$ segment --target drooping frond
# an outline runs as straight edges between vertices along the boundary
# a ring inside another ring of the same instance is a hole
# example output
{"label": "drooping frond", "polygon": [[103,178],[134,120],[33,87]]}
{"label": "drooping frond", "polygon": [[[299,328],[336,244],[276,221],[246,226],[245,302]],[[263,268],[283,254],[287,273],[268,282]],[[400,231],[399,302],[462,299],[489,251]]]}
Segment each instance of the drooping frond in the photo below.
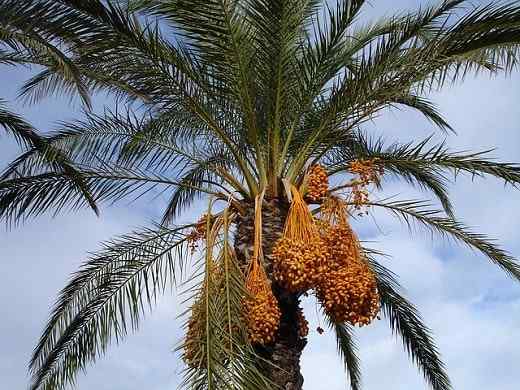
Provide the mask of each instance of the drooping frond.
{"label": "drooping frond", "polygon": [[431,331],[428,328],[422,321],[421,317],[416,308],[406,299],[399,293],[400,287],[393,273],[371,259],[370,264],[376,276],[383,313],[388,319],[393,332],[401,337],[406,351],[422,372],[426,380],[433,390],[450,390],[452,387],[448,376],[445,371],[445,367],[440,358],[438,350],[432,339]]}
{"label": "drooping frond", "polygon": [[[80,70],[71,57],[57,45],[57,40],[63,37],[64,30],[55,33],[45,29],[44,25],[49,25],[49,17],[59,20],[59,11],[64,8],[48,1],[46,5],[35,3],[29,4],[21,2],[7,0],[1,3],[2,10],[0,20],[0,43],[23,55],[19,62],[45,66],[50,68],[59,85],[67,87],[59,93],[68,91],[70,95],[78,94],[87,108],[91,108],[90,91]],[[37,82],[38,78],[34,78],[24,85],[21,95],[24,96],[30,93],[33,84]],[[32,95],[34,101],[38,100],[41,94]],[[35,26],[34,19],[40,19],[41,24]],[[48,84],[46,88],[57,90]],[[44,70],[42,75],[49,72]],[[78,25],[73,27],[77,31]],[[69,24],[69,28],[73,25]]]}
{"label": "drooping frond", "polygon": [[448,192],[448,178],[446,173],[439,167],[427,165],[426,169],[410,163],[395,164],[395,161],[380,157],[383,153],[384,147],[382,141],[372,142],[364,137],[362,134],[353,134],[346,142],[335,150],[330,152],[326,157],[325,162],[330,171],[331,175],[348,172],[350,162],[360,159],[368,159],[377,158],[385,172],[396,176],[403,179],[408,183],[412,185],[431,192],[440,202],[445,212],[452,217],[453,213],[453,207]]}
{"label": "drooping frond", "polygon": [[[4,128],[8,133],[12,134],[22,147],[31,149],[33,154],[38,156],[40,161],[40,165],[55,172],[59,172],[67,178],[74,189],[82,198],[86,205],[93,209],[97,215],[98,209],[89,187],[79,171],[70,160],[61,153],[48,145],[45,138],[38,133],[32,126],[17,115],[2,108],[2,101],[0,98],[0,127]],[[5,177],[0,178],[0,192],[5,196],[5,190],[9,184],[6,184]],[[8,197],[2,197],[0,209],[5,207],[6,202],[10,202],[13,196],[12,192]],[[11,172],[15,178],[23,174],[18,170],[12,168]]]}
{"label": "drooping frond", "polygon": [[[449,149],[445,143],[435,144],[430,143],[431,138],[427,138],[419,143],[396,144],[385,147],[381,140],[374,142],[361,142],[354,147],[361,158],[376,158],[383,164],[385,168],[398,175],[407,173],[412,174],[422,171],[435,173],[446,172],[455,177],[462,172],[474,177],[481,177],[485,175],[489,175],[502,180],[507,184],[517,186],[520,182],[520,165],[509,163],[498,162],[488,157],[490,151],[470,152],[456,152]],[[448,175],[444,173],[442,177]]]}
{"label": "drooping frond", "polygon": [[432,123],[445,132],[450,131],[454,131],[450,124],[446,121],[438,110],[435,104],[425,98],[417,96],[413,94],[408,95],[404,95],[404,94],[395,98],[392,103],[397,105],[401,105],[415,110],[421,114]]}
{"label": "drooping frond", "polygon": [[492,239],[483,234],[473,232],[462,223],[454,219],[443,216],[441,212],[430,207],[429,203],[420,201],[400,201],[388,202],[383,201],[367,203],[372,206],[384,208],[411,226],[414,221],[443,237],[462,243],[484,255],[503,270],[511,277],[520,281],[520,265],[511,255],[494,243]]}
{"label": "drooping frond", "polygon": [[[259,368],[257,355],[248,341],[246,323],[243,313],[243,299],[247,294],[244,284],[244,276],[239,266],[230,241],[230,223],[232,218],[227,207],[220,217],[212,221],[206,218],[206,233],[203,268],[203,283],[193,289],[192,306],[187,312],[190,316],[187,325],[186,339],[180,348],[184,350],[183,357],[187,365],[183,377],[183,386],[187,388],[228,389],[250,389],[259,390],[268,388],[272,385]],[[208,215],[212,212],[209,206]]]}
{"label": "drooping frond", "polygon": [[0,98],[0,125],[8,134],[12,135],[19,144],[24,147],[39,146],[41,143],[41,137],[33,127],[19,116],[3,107],[6,103]]}
{"label": "drooping frond", "polygon": [[158,227],[139,231],[122,237],[106,244],[104,250],[86,262],[61,293],[50,318],[31,359],[30,367],[33,374],[31,389],[63,389],[66,385],[74,383],[77,373],[102,354],[111,342],[118,342],[130,331],[136,330],[148,307],[152,308],[158,298],[166,288],[174,284],[185,266],[187,246],[186,225],[171,229]]}
{"label": "drooping frond", "polygon": [[520,183],[520,166],[515,164],[499,162],[487,157],[490,151],[472,152],[463,152],[451,151],[444,143],[436,144],[431,143],[431,137],[420,142],[403,144],[396,143],[385,147],[383,139],[369,140],[362,134],[356,134],[349,138],[345,145],[329,154],[327,164],[331,174],[347,172],[349,164],[356,159],[376,159],[386,172],[402,178],[413,185],[416,185],[430,191],[438,198],[447,214],[453,217],[453,208],[449,199],[447,189],[447,184],[461,174],[469,174],[472,178],[477,177],[492,176],[505,182],[515,187]]}
{"label": "drooping frond", "polygon": [[361,370],[357,345],[353,333],[353,329],[351,325],[344,323],[335,323],[331,318],[327,316],[327,319],[329,323],[329,327],[334,330],[337,344],[337,350],[344,363],[344,366],[347,373],[351,389],[352,390],[361,390]]}
{"label": "drooping frond", "polygon": [[[30,217],[37,216],[52,210],[55,215],[64,210],[76,210],[88,202],[83,193],[77,186],[75,180],[66,173],[48,172],[37,175],[4,180],[0,182],[0,217],[10,223],[15,223]],[[105,166],[98,169],[88,169],[80,171],[81,177],[91,192],[94,202],[116,202],[127,197],[134,200],[152,191],[190,185],[174,181],[159,175],[152,175],[136,170]],[[196,187],[198,191],[219,196],[220,194],[205,188]]]}

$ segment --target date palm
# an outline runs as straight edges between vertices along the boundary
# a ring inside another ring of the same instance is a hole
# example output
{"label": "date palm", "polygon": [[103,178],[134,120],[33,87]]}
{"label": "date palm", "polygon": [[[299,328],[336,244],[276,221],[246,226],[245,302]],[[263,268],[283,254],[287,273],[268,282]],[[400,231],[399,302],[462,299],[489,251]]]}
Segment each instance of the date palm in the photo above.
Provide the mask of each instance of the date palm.
{"label": "date palm", "polygon": [[[271,268],[273,245],[282,235],[290,201],[290,185],[304,191],[309,167],[320,163],[339,184],[329,192],[339,195],[352,184],[350,166],[353,161],[376,159],[385,175],[396,177],[433,195],[434,201],[415,200],[365,201],[363,205],[384,209],[409,224],[416,223],[444,237],[451,238],[483,254],[515,279],[520,279],[520,267],[511,256],[484,235],[473,232],[455,218],[447,189],[447,181],[458,173],[495,176],[514,186],[520,183],[520,166],[490,160],[484,152],[457,152],[427,139],[414,144],[386,143],[366,133],[365,124],[390,107],[401,106],[418,111],[444,132],[453,130],[427,98],[429,93],[476,73],[510,72],[516,68],[520,41],[520,7],[517,2],[474,6],[463,0],[450,0],[364,25],[357,22],[365,0],[339,1],[333,5],[321,0],[148,0],[124,2],[89,0],[0,0],[0,64],[36,66],[40,71],[23,85],[20,94],[33,103],[50,94],[78,95],[86,108],[84,119],[61,124],[55,132],[41,134],[15,114],[0,109],[0,125],[19,140],[24,152],[3,171],[0,183],[0,217],[10,225],[44,213],[89,207],[98,213],[98,206],[160,193],[169,200],[159,223],[108,242],[102,252],[90,258],[62,291],[31,359],[32,389],[58,389],[74,383],[77,372],[102,355],[110,343],[137,329],[144,315],[160,295],[187,282],[192,296],[200,303],[197,313],[203,336],[192,345],[194,357],[184,373],[184,384],[191,388],[267,388],[302,389],[303,380],[298,362],[307,340],[298,333],[299,293],[292,293],[271,280],[282,315],[274,342],[264,346],[250,345],[243,317],[244,273],[254,252],[261,248],[266,269]],[[402,295],[395,275],[376,261],[383,254],[365,249],[365,255],[376,278],[382,312],[433,390],[450,390],[450,382],[432,337],[414,306]],[[335,322],[325,311],[353,390],[361,388],[353,325]],[[204,224],[175,225],[175,219],[199,198],[208,200],[208,212]],[[97,115],[89,110],[91,96],[101,90],[117,97],[117,107]],[[190,256],[194,228],[203,233],[202,246]],[[215,274],[224,275],[224,283],[216,286]],[[319,214],[320,201],[312,209]]]}

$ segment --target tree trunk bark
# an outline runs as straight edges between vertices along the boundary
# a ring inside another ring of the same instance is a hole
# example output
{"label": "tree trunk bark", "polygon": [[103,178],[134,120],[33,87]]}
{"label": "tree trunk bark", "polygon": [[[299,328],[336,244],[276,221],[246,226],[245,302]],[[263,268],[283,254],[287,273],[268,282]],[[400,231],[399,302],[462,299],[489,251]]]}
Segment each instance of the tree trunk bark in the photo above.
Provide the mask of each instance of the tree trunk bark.
{"label": "tree trunk bark", "polygon": [[[266,199],[263,204],[262,211],[263,240],[262,245],[264,256],[264,266],[268,277],[271,281],[273,292],[278,301],[281,312],[281,322],[273,344],[257,348],[257,352],[260,356],[271,364],[264,363],[262,369],[277,388],[285,390],[301,390],[303,386],[303,379],[300,368],[300,357],[307,342],[305,338],[299,337],[297,314],[299,306],[299,300],[297,295],[288,292],[274,281],[272,275],[272,251],[276,242],[282,235],[289,205],[282,200],[274,199]],[[245,214],[238,217],[237,226],[237,235],[235,239],[235,250],[240,264],[245,270],[253,252],[254,222],[254,204],[243,204]]]}

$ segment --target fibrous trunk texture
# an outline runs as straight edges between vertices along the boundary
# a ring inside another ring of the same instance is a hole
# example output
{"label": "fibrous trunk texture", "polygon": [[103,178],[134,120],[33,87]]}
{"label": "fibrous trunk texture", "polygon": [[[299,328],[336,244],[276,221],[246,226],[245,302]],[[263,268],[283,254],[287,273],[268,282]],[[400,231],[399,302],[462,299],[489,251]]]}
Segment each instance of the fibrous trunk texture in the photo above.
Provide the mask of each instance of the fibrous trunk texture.
{"label": "fibrous trunk texture", "polygon": [[[272,250],[277,240],[282,236],[284,224],[288,209],[288,203],[275,199],[265,199],[262,208],[263,235],[262,246],[264,256],[264,264],[268,277],[272,282],[273,292],[277,299],[282,313],[279,329],[274,342],[270,345],[257,348],[258,355],[272,364],[263,363],[262,371],[267,373],[267,375],[277,388],[288,390],[301,390],[303,386],[303,377],[300,371],[300,360],[301,354],[306,344],[306,339],[299,337],[297,315],[299,304],[298,296],[287,291],[276,284],[272,277]],[[254,221],[254,204],[244,204],[245,214],[239,217],[237,228],[237,235],[235,239],[235,249],[239,262],[245,269],[253,253]]]}

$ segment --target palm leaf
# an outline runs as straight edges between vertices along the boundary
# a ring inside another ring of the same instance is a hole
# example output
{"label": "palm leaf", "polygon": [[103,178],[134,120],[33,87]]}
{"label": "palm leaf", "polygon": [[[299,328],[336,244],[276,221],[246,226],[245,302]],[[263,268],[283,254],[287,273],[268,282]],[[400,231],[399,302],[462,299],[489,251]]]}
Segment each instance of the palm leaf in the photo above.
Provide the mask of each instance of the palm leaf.
{"label": "palm leaf", "polygon": [[[48,172],[37,175],[6,180],[0,182],[0,217],[11,223],[16,223],[28,218],[40,215],[51,210],[56,214],[67,209],[76,210],[90,204],[82,191],[77,186],[75,180],[65,173]],[[81,178],[89,189],[95,202],[116,202],[128,197],[134,200],[162,187],[162,190],[178,186],[188,186],[189,184],[174,181],[159,175],[152,175],[139,171],[128,170],[123,168],[105,166],[105,168],[80,170]],[[200,191],[220,197],[223,195],[206,188],[196,188]]]}
{"label": "palm leaf", "polygon": [[451,218],[443,217],[439,211],[431,208],[428,203],[419,201],[396,201],[394,202],[374,202],[369,204],[377,207],[381,207],[387,210],[405,222],[410,226],[412,222],[416,222],[427,228],[431,231],[439,234],[443,237],[450,238],[467,246],[483,254],[504,271],[511,277],[520,281],[520,264],[511,256],[485,235],[473,232],[462,223]]}
{"label": "palm leaf", "polygon": [[124,236],[105,245],[105,249],[86,262],[61,293],[46,327],[34,352],[30,366],[33,373],[32,389],[45,388],[61,389],[74,381],[75,376],[98,356],[103,354],[106,348],[112,340],[119,342],[130,330],[136,330],[146,310],[146,305],[153,306],[159,296],[167,286],[174,284],[179,272],[184,268],[183,262],[186,257],[187,239],[183,231],[187,226],[172,229],[162,228],[147,229]]}
{"label": "palm leaf", "polygon": [[349,380],[351,390],[361,390],[361,369],[358,354],[358,350],[353,333],[353,329],[351,325],[344,323],[335,323],[328,315],[327,318],[329,325],[334,331],[336,339],[338,352],[343,361]]}
{"label": "palm leaf", "polygon": [[[214,223],[207,220],[203,268],[204,282],[193,290],[192,307],[187,313],[191,316],[191,326],[199,331],[190,334],[180,348],[192,350],[191,359],[184,372],[183,385],[188,388],[227,389],[259,389],[271,388],[271,384],[258,367],[258,358],[247,339],[247,328],[243,316],[243,298],[247,293],[244,288],[244,277],[230,243],[229,226],[232,216],[226,207],[221,218],[216,219]],[[211,214],[211,201],[207,213]]]}
{"label": "palm leaf", "polygon": [[0,125],[8,134],[12,135],[19,144],[24,147],[39,146],[41,143],[41,137],[33,127],[19,116],[3,107],[6,103],[0,98]]}
{"label": "palm leaf", "polygon": [[431,137],[417,143],[395,144],[385,147],[383,139],[369,140],[362,133],[352,137],[339,150],[331,152],[327,164],[331,174],[347,172],[349,163],[356,159],[377,159],[385,171],[404,179],[411,184],[417,185],[432,192],[440,201],[447,215],[453,218],[453,209],[449,199],[446,185],[451,178],[455,179],[461,173],[469,174],[473,178],[488,175],[502,180],[506,183],[516,187],[520,182],[520,167],[516,164],[498,162],[488,157],[490,151],[472,152],[457,152],[449,150],[444,143],[438,144],[430,144]]}
{"label": "palm leaf", "polygon": [[441,360],[436,346],[432,339],[431,333],[427,326],[423,324],[421,317],[416,308],[399,293],[399,284],[391,272],[376,262],[371,259],[370,264],[375,273],[383,312],[388,319],[393,332],[401,337],[405,348],[407,352],[422,372],[432,389],[437,390],[448,390],[452,388],[450,381],[445,371],[445,367]]}

